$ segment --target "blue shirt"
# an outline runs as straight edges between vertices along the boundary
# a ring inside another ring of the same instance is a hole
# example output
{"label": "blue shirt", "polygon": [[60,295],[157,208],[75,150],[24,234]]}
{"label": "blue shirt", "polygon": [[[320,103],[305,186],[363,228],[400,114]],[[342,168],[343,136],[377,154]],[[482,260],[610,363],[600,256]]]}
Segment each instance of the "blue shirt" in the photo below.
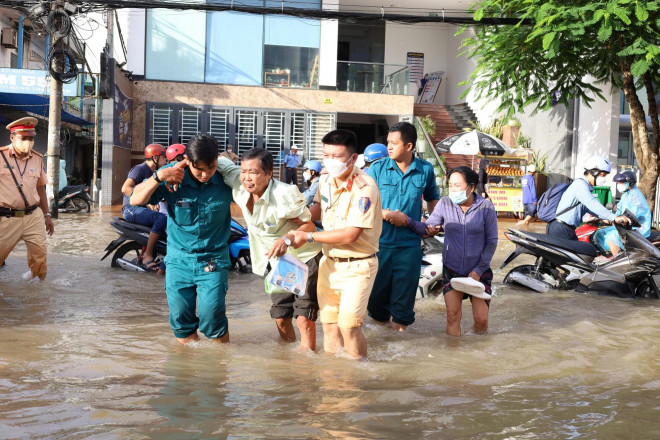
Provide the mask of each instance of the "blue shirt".
{"label": "blue shirt", "polygon": [[[137,185],[141,183],[152,176],[154,171],[153,171],[146,162],[141,164],[137,165],[130,170],[127,177],[133,179]],[[130,205],[130,197],[124,195],[122,209],[128,205]]]}
{"label": "blue shirt", "polygon": [[579,226],[582,221],[583,216],[587,211],[599,218],[609,220],[614,220],[617,216],[602,205],[592,192],[593,188],[585,178],[581,177],[572,182],[563,194],[557,206],[557,214],[579,202],[576,207],[556,217],[556,219],[575,227]]}
{"label": "blue shirt", "polygon": [[227,244],[230,231],[230,204],[232,200],[232,192],[230,187],[225,184],[220,174],[215,173],[208,182],[200,183],[194,179],[186,167],[184,174],[184,179],[175,192],[169,192],[164,181],[159,185],[152,196],[151,203],[163,199],[167,202],[168,217],[167,228],[168,233],[167,248],[167,257],[191,259],[198,262],[204,262],[214,258],[219,267],[226,268],[230,267],[230,261]]}
{"label": "blue shirt", "polygon": [[[388,209],[392,211],[398,210],[418,221],[421,220],[422,210],[422,196],[427,202],[439,199],[433,166],[428,162],[418,158],[414,158],[405,174],[400,170],[395,161],[389,158],[384,158],[371,164],[368,171],[369,175],[376,181],[381,194],[382,209]],[[384,220],[380,240],[380,247],[407,247],[420,245],[420,236],[406,227],[397,227]]]}
{"label": "blue shirt", "polygon": [[299,165],[301,156],[297,154],[295,155],[291,153],[288,153],[285,157],[284,161],[285,163],[285,167],[290,168],[295,168]]}
{"label": "blue shirt", "polygon": [[527,174],[521,178],[521,182],[523,197],[523,204],[531,204],[537,202],[536,191],[535,183],[533,174]]}
{"label": "blue shirt", "polygon": [[306,206],[310,206],[313,201],[318,191],[319,179],[317,176],[313,181],[309,188],[308,188],[304,191],[303,196],[304,197]]}

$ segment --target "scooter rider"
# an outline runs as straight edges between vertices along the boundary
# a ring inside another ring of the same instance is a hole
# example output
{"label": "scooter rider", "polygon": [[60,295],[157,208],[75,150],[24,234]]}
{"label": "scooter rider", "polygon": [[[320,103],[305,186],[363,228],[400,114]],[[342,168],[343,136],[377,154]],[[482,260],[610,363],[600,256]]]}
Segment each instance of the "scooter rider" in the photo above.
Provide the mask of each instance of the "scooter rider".
{"label": "scooter rider", "polygon": [[172,144],[167,148],[166,152],[166,156],[168,163],[177,162],[184,160],[186,147],[184,144]]}
{"label": "scooter rider", "polygon": [[387,146],[381,143],[373,143],[366,147],[364,151],[363,157],[365,162],[364,171],[367,171],[371,164],[376,161],[383,158],[388,157],[388,153]]}
{"label": "scooter rider", "polygon": [[322,169],[322,165],[320,161],[316,160],[310,160],[305,163],[304,167],[303,178],[305,183],[307,187],[303,194],[305,201],[306,206],[310,206],[313,202],[315,196],[318,191],[318,186],[319,178]]}
{"label": "scooter rider", "polygon": [[594,186],[601,186],[605,184],[606,177],[611,171],[611,163],[603,156],[592,156],[584,163],[584,175],[571,183],[563,194],[557,206],[556,213],[562,213],[547,225],[547,234],[560,238],[571,240],[578,240],[574,230],[581,222],[583,216],[587,211],[600,218],[623,224],[631,222],[626,216],[617,216],[606,208],[596,199],[592,193]]}

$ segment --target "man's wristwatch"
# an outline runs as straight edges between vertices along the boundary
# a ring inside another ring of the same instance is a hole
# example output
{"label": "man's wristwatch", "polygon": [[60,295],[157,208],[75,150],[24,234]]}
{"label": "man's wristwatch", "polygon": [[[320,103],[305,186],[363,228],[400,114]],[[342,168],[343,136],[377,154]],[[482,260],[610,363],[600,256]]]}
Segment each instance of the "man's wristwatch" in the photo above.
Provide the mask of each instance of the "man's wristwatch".
{"label": "man's wristwatch", "polygon": [[291,246],[292,242],[286,235],[285,235],[281,237],[283,241],[287,246]]}
{"label": "man's wristwatch", "polygon": [[313,236],[313,232],[308,232],[307,238],[307,242],[309,243],[313,243],[314,241]]}
{"label": "man's wristwatch", "polygon": [[47,213],[43,215],[45,216],[43,217],[51,217],[51,213]]}
{"label": "man's wristwatch", "polygon": [[161,183],[163,180],[158,177],[157,172],[159,171],[156,171],[158,170],[154,171],[152,177],[157,181],[155,182]]}

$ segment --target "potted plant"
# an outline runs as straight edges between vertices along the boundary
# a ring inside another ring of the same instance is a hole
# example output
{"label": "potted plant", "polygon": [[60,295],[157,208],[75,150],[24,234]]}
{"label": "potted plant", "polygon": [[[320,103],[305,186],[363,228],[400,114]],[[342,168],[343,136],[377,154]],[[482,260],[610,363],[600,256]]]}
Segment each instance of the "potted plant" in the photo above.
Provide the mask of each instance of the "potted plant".
{"label": "potted plant", "polygon": [[547,188],[547,179],[548,175],[547,166],[547,159],[548,153],[546,152],[542,154],[539,152],[532,151],[532,158],[531,163],[536,167],[535,181],[537,196],[538,198]]}

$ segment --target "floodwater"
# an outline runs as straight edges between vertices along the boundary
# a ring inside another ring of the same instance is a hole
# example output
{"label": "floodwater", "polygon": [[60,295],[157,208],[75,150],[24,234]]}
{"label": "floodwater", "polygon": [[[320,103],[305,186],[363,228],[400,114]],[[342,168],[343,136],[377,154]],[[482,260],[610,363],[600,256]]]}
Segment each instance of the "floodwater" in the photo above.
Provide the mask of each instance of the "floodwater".
{"label": "floodwater", "polygon": [[[405,333],[396,333],[367,319],[364,330],[369,346],[369,362],[355,362],[340,356],[301,352],[277,339],[261,277],[231,272],[227,305],[232,343],[223,347],[203,340],[189,347],[178,346],[169,329],[163,279],[151,274],[134,274],[111,268],[108,260],[99,260],[107,243],[117,236],[108,224],[112,214],[62,215],[55,221],[56,235],[49,239],[49,271],[46,281],[29,283],[20,277],[27,271],[24,246],[16,249],[0,272],[0,439],[243,439],[254,438],[311,439],[315,438],[583,439],[660,438],[660,302],[626,300],[565,292],[536,294],[502,284],[503,273],[495,275],[496,296],[492,301],[489,335],[472,334],[469,302],[465,302],[462,338],[445,336],[445,310],[441,299],[421,299],[416,305],[417,321]],[[493,267],[497,267],[513,246],[503,238]]]}

